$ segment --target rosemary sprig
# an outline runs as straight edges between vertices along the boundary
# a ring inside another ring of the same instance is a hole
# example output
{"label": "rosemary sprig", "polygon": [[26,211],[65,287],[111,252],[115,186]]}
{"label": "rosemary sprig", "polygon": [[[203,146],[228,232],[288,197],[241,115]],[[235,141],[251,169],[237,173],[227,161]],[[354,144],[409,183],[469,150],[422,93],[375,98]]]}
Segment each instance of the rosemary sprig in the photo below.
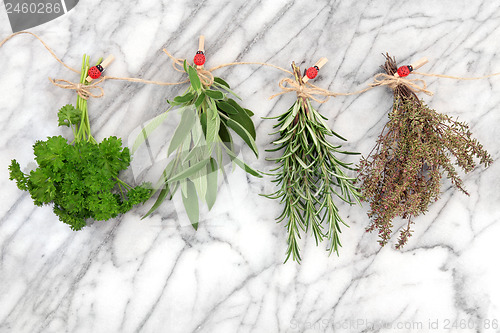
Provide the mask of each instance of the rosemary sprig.
{"label": "rosemary sprig", "polygon": [[167,101],[172,105],[168,110],[151,121],[143,130],[134,145],[133,151],[144,141],[150,133],[166,120],[168,112],[177,106],[181,114],[181,120],[174,133],[168,148],[167,155],[172,158],[165,168],[157,186],[158,196],[156,201],[146,215],[153,213],[167,197],[172,197],[180,187],[185,209],[193,227],[197,230],[199,219],[199,199],[205,202],[210,210],[216,201],[218,185],[218,170],[224,175],[224,161],[225,157],[253,176],[262,177],[260,173],[247,165],[237,157],[238,152],[233,142],[232,133],[238,135],[252,150],[258,158],[258,152],[255,140],[256,134],[255,127],[251,119],[253,112],[240,106],[231,96],[239,98],[222,78],[215,77],[212,86],[207,86],[202,83],[195,68],[184,61],[184,68],[190,79],[190,86],[183,95],[175,97],[172,101]]}
{"label": "rosemary sprig", "polygon": [[[317,245],[326,238],[329,242],[328,247],[330,254],[337,251],[341,244],[339,234],[341,233],[340,224],[348,226],[341,217],[335,202],[335,196],[350,204],[354,204],[353,199],[359,203],[360,194],[354,185],[355,179],[345,175],[344,170],[356,170],[349,165],[339,160],[336,154],[359,154],[340,150],[341,146],[332,145],[327,139],[330,135],[346,140],[329,128],[326,122],[327,118],[318,113],[312,106],[308,98],[298,97],[297,101],[284,114],[270,119],[277,119],[278,123],[273,127],[278,129],[274,134],[278,134],[279,138],[272,143],[278,147],[266,151],[282,151],[282,156],[269,160],[274,161],[279,165],[270,172],[279,188],[275,193],[264,196],[279,200],[284,206],[282,213],[277,219],[278,222],[285,222],[288,235],[288,245],[285,262],[291,257],[297,262],[301,261],[300,251],[298,241],[301,237],[301,233],[311,230]],[[299,84],[303,84],[300,68],[293,63],[292,67],[295,78]]]}
{"label": "rosemary sprig", "polygon": [[[406,244],[412,232],[411,228],[414,218],[427,211],[430,204],[439,199],[441,179],[444,173],[459,190],[468,195],[454,166],[455,163],[467,173],[476,167],[473,157],[479,158],[479,163],[487,167],[492,161],[491,157],[479,142],[473,138],[468,125],[443,114],[439,114],[425,105],[406,85],[398,85],[394,91],[394,104],[389,116],[389,120],[380,136],[371,154],[361,160],[359,180],[364,199],[370,203],[370,210],[368,214],[372,221],[367,231],[378,230],[381,246],[386,245],[391,236],[394,218],[399,216],[407,221],[407,225],[401,230],[396,249]],[[395,59],[386,54],[386,61],[383,67],[387,74],[392,75],[398,70]]]}

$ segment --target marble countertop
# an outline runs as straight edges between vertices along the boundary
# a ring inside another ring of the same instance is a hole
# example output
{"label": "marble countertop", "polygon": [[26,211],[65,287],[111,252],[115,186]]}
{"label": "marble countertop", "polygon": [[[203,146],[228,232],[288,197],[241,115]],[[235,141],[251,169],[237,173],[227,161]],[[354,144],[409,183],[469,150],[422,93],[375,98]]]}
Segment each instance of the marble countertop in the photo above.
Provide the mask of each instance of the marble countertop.
{"label": "marble countertop", "polygon": [[[366,233],[368,206],[340,206],[342,215],[351,227],[343,229],[340,256],[328,256],[323,243],[317,248],[312,235],[302,238],[303,264],[284,263],[287,231],[273,220],[280,212],[280,204],[258,195],[273,190],[269,177],[255,180],[236,169],[221,186],[216,206],[204,215],[197,233],[189,226],[180,201],[166,202],[158,212],[141,221],[150,204],[138,207],[121,217],[74,232],[58,221],[49,207],[35,207],[27,192],[20,192],[8,177],[9,160],[15,158],[24,166],[34,161],[31,147],[35,140],[71,132],[57,127],[57,111],[63,104],[74,103],[75,93],[51,86],[47,76],[77,81],[76,75],[59,65],[33,37],[25,35],[16,37],[0,48],[0,120],[0,332],[416,332],[500,332],[500,267],[495,256],[500,252],[500,177],[500,130],[500,77],[473,81],[426,78],[433,96],[421,96],[432,108],[465,121],[496,161],[487,169],[481,167],[462,177],[471,197],[461,194],[444,178],[442,198],[414,222],[414,235],[402,250],[395,250],[396,236],[384,249],[378,246],[376,233]],[[305,68],[324,55],[329,59],[314,84],[338,92],[354,91],[368,84],[385,60],[381,53],[388,52],[403,64],[427,55],[429,63],[420,71],[461,76],[477,76],[500,71],[500,9],[495,1],[260,1],[140,1],[131,2],[87,0],[55,20],[29,30],[43,38],[66,63],[78,68],[83,52],[95,58],[112,53],[117,58],[107,74],[172,82],[184,78],[172,69],[170,59],[160,51],[165,47],[177,57],[193,57],[200,33],[206,36],[207,66],[236,61],[261,61],[288,68],[293,60]],[[92,127],[97,140],[114,134],[129,142],[138,126],[166,109],[166,101],[185,89],[181,86],[168,87],[109,81],[104,83],[105,97],[89,101]],[[268,97],[280,91],[277,83],[285,74],[273,69],[249,65],[221,69],[217,74],[226,79],[243,99],[243,105],[256,112],[257,142],[261,155],[257,161],[248,154],[247,163],[263,171],[273,166],[266,159],[273,121],[259,118],[283,113],[295,99],[291,93],[269,101]],[[349,140],[345,148],[367,154],[385,123],[393,100],[388,88],[377,88],[361,95],[334,98],[317,108],[329,118],[329,126]],[[4,6],[0,5],[0,40],[12,33]],[[139,162],[124,177],[140,180],[146,177]],[[396,220],[396,229],[405,223]]]}

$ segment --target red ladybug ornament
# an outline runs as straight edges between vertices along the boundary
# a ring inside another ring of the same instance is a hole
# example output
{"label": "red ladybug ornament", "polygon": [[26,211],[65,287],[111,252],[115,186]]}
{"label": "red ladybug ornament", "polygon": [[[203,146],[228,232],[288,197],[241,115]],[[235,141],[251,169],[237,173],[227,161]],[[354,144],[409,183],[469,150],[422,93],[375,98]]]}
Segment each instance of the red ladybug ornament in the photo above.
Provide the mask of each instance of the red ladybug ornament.
{"label": "red ladybug ornament", "polygon": [[404,77],[408,76],[413,69],[411,65],[406,65],[408,66],[402,66],[397,69],[397,73],[400,77]]}
{"label": "red ladybug ornament", "polygon": [[308,68],[306,72],[306,77],[307,75],[308,79],[314,79],[318,74],[319,68],[317,66],[313,66],[313,67]]}
{"label": "red ladybug ornament", "polygon": [[202,51],[198,51],[195,56],[194,59],[194,64],[198,66],[202,66],[205,62],[205,56],[203,52]]}
{"label": "red ladybug ornament", "polygon": [[104,69],[101,65],[97,65],[92,67],[88,70],[88,74],[92,79],[96,79],[99,78],[104,70]]}

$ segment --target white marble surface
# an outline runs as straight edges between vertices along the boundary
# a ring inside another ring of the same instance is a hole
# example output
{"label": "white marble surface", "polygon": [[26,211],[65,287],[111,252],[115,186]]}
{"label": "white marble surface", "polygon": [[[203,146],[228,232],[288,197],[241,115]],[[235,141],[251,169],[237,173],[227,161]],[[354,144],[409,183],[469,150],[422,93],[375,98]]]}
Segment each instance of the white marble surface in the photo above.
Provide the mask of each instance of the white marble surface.
{"label": "white marble surface", "polygon": [[[197,233],[187,225],[178,202],[167,202],[157,214],[140,221],[148,206],[139,207],[124,216],[74,232],[57,220],[49,207],[36,208],[27,193],[19,191],[8,178],[7,164],[15,157],[24,167],[33,160],[31,145],[38,139],[69,132],[57,127],[56,112],[61,105],[75,101],[74,93],[50,86],[47,76],[76,80],[75,75],[58,65],[35,39],[22,35],[0,48],[0,189],[0,332],[400,332],[500,332],[500,271],[497,258],[500,248],[499,164],[500,77],[479,81],[427,80],[435,96],[422,96],[431,107],[469,122],[475,135],[496,160],[491,167],[463,176],[471,197],[463,196],[444,179],[442,199],[416,220],[414,236],[401,252],[393,248],[394,242],[382,249],[377,245],[377,235],[365,233],[367,207],[341,206],[341,213],[352,227],[343,229],[341,255],[328,257],[323,246],[316,247],[311,235],[302,241],[303,264],[283,263],[287,239],[283,225],[274,224],[280,205],[258,195],[273,188],[269,178],[253,179],[236,170],[223,185],[213,211],[206,215]],[[199,34],[205,34],[209,67],[231,61],[264,61],[288,68],[292,60],[307,66],[326,55],[330,60],[314,83],[322,87],[342,92],[355,90],[369,82],[384,60],[381,53],[388,52],[404,64],[426,55],[431,62],[420,70],[459,76],[476,76],[500,71],[500,10],[496,1],[240,1],[145,1],[128,2],[87,0],[59,19],[30,30],[40,35],[69,64],[77,68],[84,51],[95,58],[112,52],[117,58],[108,74],[171,81],[183,79],[160,49],[165,47],[178,57],[193,57]],[[114,134],[127,139],[138,125],[165,110],[167,100],[181,91],[182,87],[162,87],[109,81],[104,84],[106,97],[89,102],[93,129],[98,139]],[[382,87],[359,96],[339,97],[317,108],[329,117],[332,128],[350,140],[347,148],[367,154],[382,128],[393,99],[390,91]],[[219,71],[258,116],[278,115],[295,100],[292,94],[271,101],[267,98],[278,91],[277,82],[283,74],[270,68],[242,66]],[[248,163],[266,171],[272,166],[265,159],[273,121],[256,118],[260,158],[256,162],[247,151]],[[0,5],[0,39],[11,33],[4,7]]]}

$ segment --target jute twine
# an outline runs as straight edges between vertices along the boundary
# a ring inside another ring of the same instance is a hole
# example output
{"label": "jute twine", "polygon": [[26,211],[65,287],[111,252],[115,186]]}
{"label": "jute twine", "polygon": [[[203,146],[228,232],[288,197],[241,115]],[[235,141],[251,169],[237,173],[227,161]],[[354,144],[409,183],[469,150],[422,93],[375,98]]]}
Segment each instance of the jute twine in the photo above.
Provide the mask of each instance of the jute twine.
{"label": "jute twine", "polygon": [[[189,79],[177,82],[167,82],[148,80],[138,78],[109,76],[103,75],[98,81],[88,84],[75,83],[64,79],[53,79],[49,77],[49,81],[54,85],[60,88],[74,90],[81,98],[88,99],[89,97],[100,98],[104,96],[104,89],[98,85],[106,80],[113,80],[167,86],[180,85],[189,82]],[[199,78],[203,85],[210,86],[214,83],[214,76],[212,72],[221,68],[230,66],[250,64],[270,67],[292,74],[291,72],[278,66],[270,64],[258,62],[233,62],[219,65],[208,70],[196,67]],[[80,75],[80,71],[64,63],[46,43],[36,34],[26,31],[21,31],[10,35],[0,43],[0,48],[9,40],[18,35],[25,34],[31,35],[39,41],[52,56],[56,61],[68,69]],[[174,70],[185,73],[183,66],[184,59],[174,57],[165,49],[162,50],[172,59]],[[98,89],[98,94],[91,92]]]}
{"label": "jute twine", "polygon": [[[298,82],[290,78],[284,78],[279,81],[279,86],[282,91],[270,97],[271,99],[290,92],[295,92],[299,98],[308,98],[319,103],[325,103],[330,97],[355,95],[363,93],[379,86],[387,86],[393,90],[399,85],[405,85],[409,89],[415,93],[422,92],[428,95],[434,94],[427,89],[427,84],[423,79],[415,78],[403,78],[381,73],[374,75],[373,82],[368,87],[357,91],[346,93],[339,93],[330,91],[316,86],[308,82]],[[75,90],[80,97],[87,99],[90,97],[99,98],[104,96],[104,89],[98,85],[106,80],[115,80],[165,86],[170,86],[183,84],[189,82],[189,79],[178,82],[167,82],[147,80],[137,78],[106,76],[102,76],[98,81],[88,84],[74,83],[70,81],[62,79],[55,79],[49,78],[50,82],[54,85],[64,89]],[[255,65],[271,67],[292,75],[293,73],[285,69],[275,65],[259,62],[232,62],[220,65],[207,70],[202,67],[195,66],[200,82],[206,87],[211,86],[214,82],[214,76],[212,72],[221,68],[238,65]],[[68,69],[76,73],[81,72],[64,63],[40,37],[33,33],[26,31],[22,31],[13,34],[4,39],[0,44],[0,48],[9,40],[17,35],[24,34],[28,34],[36,38],[52,56],[55,60]],[[413,75],[418,75],[431,77],[446,78],[457,80],[478,80],[500,75],[500,73],[495,73],[479,77],[460,77],[445,75],[416,72],[412,72]],[[162,50],[172,61],[172,65],[175,70],[179,72],[185,73],[183,64],[185,59],[176,58],[165,49]],[[100,93],[92,93],[97,90]]]}
{"label": "jute twine", "polygon": [[[408,78],[398,77],[384,73],[378,73],[373,78],[373,82],[366,88],[357,91],[346,93],[339,93],[330,91],[316,86],[308,82],[301,84],[295,80],[288,78],[284,78],[280,80],[279,85],[282,91],[270,97],[271,99],[289,92],[296,92],[297,97],[309,98],[319,103],[324,103],[329,100],[330,97],[358,95],[380,86],[387,86],[394,90],[397,86],[402,85],[406,86],[408,89],[416,93],[422,92],[430,96],[434,94],[427,89],[427,84],[424,79],[416,78]],[[446,75],[426,73],[417,72],[413,72],[410,74],[432,77],[453,79],[456,80],[478,80],[500,75],[500,73],[494,73],[479,77],[461,77]],[[325,97],[321,100],[314,96],[320,96]]]}
{"label": "jute twine", "polygon": [[[100,98],[104,96],[104,89],[98,85],[106,80],[115,80],[147,84],[151,84],[165,86],[177,85],[189,82],[189,79],[181,82],[167,82],[147,80],[136,78],[122,77],[106,76],[102,76],[99,80],[88,84],[75,83],[64,79],[53,79],[49,77],[49,81],[54,85],[60,88],[74,90],[81,97],[86,100],[90,97],[96,98]],[[64,63],[46,43],[36,34],[26,31],[23,31],[12,34],[0,42],[0,47],[2,47],[7,41],[20,34],[27,34],[32,36],[42,43],[45,48],[52,56],[56,61],[68,69],[76,73],[80,74],[80,71]],[[98,94],[91,92],[97,90],[99,90]]]}
{"label": "jute twine", "polygon": [[[416,78],[410,79],[397,77],[383,73],[379,73],[374,76],[373,81],[367,88],[349,93],[339,93],[330,91],[316,86],[308,82],[302,83],[302,84],[290,78],[284,78],[280,80],[279,85],[282,91],[270,97],[271,99],[289,92],[296,92],[298,98],[308,98],[322,104],[328,101],[330,97],[347,96],[361,94],[379,86],[387,86],[394,90],[399,85],[405,85],[414,92],[422,92],[432,96],[432,92],[427,89],[427,85],[424,80]],[[321,99],[317,98],[317,96],[324,97]]]}

